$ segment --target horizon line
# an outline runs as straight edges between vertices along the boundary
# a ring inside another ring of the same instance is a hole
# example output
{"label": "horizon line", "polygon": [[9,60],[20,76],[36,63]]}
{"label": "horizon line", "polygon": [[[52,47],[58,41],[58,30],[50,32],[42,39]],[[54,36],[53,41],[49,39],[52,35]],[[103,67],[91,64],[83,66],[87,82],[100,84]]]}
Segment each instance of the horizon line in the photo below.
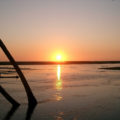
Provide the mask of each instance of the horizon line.
{"label": "horizon line", "polygon": [[[117,61],[113,60],[115,61],[16,61],[18,65],[42,65],[57,64],[119,64],[120,62],[120,60],[115,60]],[[12,64],[8,61],[0,61],[0,65],[10,65]]]}

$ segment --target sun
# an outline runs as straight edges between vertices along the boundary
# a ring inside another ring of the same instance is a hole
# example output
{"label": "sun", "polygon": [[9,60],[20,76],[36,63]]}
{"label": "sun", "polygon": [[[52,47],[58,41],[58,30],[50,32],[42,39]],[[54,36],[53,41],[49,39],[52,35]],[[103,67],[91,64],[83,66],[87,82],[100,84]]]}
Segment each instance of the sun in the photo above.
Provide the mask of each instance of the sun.
{"label": "sun", "polygon": [[64,52],[56,52],[52,55],[51,60],[54,61],[58,62],[62,62],[66,61],[66,56]]}
{"label": "sun", "polygon": [[63,55],[59,54],[57,55],[56,56],[56,60],[58,61],[62,61],[62,56]]}

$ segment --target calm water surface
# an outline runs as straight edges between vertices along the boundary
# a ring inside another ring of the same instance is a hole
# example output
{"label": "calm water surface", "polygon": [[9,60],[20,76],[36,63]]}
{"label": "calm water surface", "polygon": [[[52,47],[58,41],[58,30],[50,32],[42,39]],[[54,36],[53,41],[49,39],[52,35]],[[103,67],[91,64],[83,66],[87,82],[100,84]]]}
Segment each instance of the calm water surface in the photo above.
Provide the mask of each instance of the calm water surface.
{"label": "calm water surface", "polygon": [[14,98],[21,103],[21,106],[15,110],[14,110],[9,102],[0,94],[0,120],[10,119],[11,120],[23,120],[27,119],[36,120],[120,120],[120,71],[105,70],[101,70],[97,68],[115,66],[120,66],[120,64],[113,65],[109,64],[99,65],[101,64],[95,65],[85,65],[41,65],[35,66],[31,65],[27,66],[19,66],[22,68],[30,68],[23,71],[32,90],[36,98],[37,98],[38,104],[33,111],[29,111],[27,104],[27,100],[25,92],[20,80],[21,79],[0,79],[0,83],[5,90]]}

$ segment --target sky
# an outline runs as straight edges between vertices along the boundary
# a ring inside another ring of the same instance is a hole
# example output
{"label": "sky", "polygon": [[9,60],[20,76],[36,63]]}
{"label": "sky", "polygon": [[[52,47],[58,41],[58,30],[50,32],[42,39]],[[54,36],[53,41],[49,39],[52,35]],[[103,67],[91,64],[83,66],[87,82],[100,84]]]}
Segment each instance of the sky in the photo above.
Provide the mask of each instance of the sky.
{"label": "sky", "polygon": [[[65,60],[83,61],[83,60],[87,61],[98,60],[120,60],[120,0],[0,0],[0,37],[3,41],[11,53],[17,61],[53,61],[55,55],[59,53],[62,54]],[[0,55],[1,53],[0,59],[5,60],[2,50],[0,50]]]}

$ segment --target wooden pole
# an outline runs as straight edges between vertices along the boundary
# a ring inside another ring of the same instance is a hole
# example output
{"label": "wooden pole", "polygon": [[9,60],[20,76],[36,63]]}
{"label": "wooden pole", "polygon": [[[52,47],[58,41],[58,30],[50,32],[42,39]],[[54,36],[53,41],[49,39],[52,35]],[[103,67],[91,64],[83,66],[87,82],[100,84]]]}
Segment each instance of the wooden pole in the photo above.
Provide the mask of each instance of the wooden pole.
{"label": "wooden pole", "polygon": [[31,89],[28,84],[26,79],[21,70],[17,64],[12,56],[4,44],[0,38],[0,46],[10,61],[10,62],[14,67],[16,71],[21,79],[21,81],[25,89],[27,96],[29,104],[37,104],[37,101],[34,96],[31,90]]}
{"label": "wooden pole", "polygon": [[19,106],[20,104],[11,97],[4,89],[0,84],[0,91],[3,96],[14,106]]}

